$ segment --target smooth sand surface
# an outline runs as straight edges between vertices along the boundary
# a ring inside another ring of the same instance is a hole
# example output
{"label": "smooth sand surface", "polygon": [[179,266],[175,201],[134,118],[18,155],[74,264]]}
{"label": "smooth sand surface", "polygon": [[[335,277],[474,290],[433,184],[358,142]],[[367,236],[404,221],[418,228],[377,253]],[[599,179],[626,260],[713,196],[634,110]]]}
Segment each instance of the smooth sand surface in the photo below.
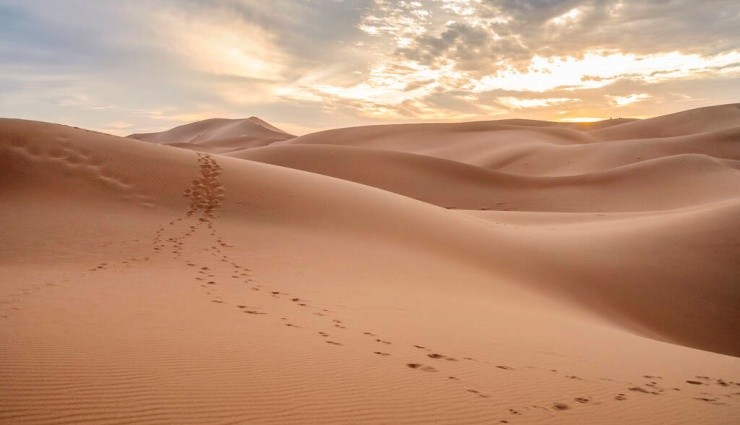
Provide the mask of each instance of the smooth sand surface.
{"label": "smooth sand surface", "polygon": [[122,138],[55,124],[9,119],[0,120],[0,219],[3,241],[0,247],[0,423],[439,424],[728,424],[740,422],[740,105],[724,105],[641,121],[617,120],[587,127],[530,121],[377,126],[335,130],[294,137],[258,119],[203,121],[160,133]]}

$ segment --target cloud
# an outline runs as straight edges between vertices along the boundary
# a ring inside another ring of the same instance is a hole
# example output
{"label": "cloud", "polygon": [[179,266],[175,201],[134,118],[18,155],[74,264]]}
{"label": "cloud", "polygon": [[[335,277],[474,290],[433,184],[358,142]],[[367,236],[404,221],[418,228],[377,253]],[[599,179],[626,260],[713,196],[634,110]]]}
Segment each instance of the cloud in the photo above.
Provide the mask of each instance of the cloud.
{"label": "cloud", "polygon": [[[570,91],[567,97],[542,97],[538,99],[577,99],[579,95],[594,98],[590,103],[596,104],[600,96],[586,95],[583,91],[598,90],[608,91],[610,86],[625,80],[657,85],[665,81],[732,77],[740,73],[740,52],[737,44],[728,44],[726,49],[706,49],[705,35],[690,12],[698,9],[691,3],[672,0],[662,8],[635,2],[517,0],[439,0],[426,2],[377,0],[366,12],[357,27],[368,37],[358,42],[357,47],[368,52],[369,67],[359,80],[338,84],[330,80],[300,81],[293,87],[280,90],[285,97],[328,107],[339,102],[350,106],[366,117],[391,118],[400,115],[424,119],[436,115],[427,106],[411,108],[407,105],[428,105],[431,97],[445,92],[466,91],[465,100],[476,104],[480,112],[493,104],[485,104],[486,93],[502,91],[517,92],[521,94]],[[538,100],[519,96],[503,96],[499,103],[515,110],[561,106],[576,103]],[[665,20],[666,13],[670,16],[672,32],[686,30],[690,35],[680,40],[652,28]],[[723,21],[722,32],[733,35],[738,32],[726,21],[738,21],[737,13],[707,12]],[[624,28],[652,34],[654,46],[647,46]],[[667,11],[672,7],[685,8],[685,15]],[[644,98],[630,98],[634,104]],[[609,40],[618,40],[619,46]]]}
{"label": "cloud", "polygon": [[273,35],[258,26],[233,16],[226,11],[217,10],[200,13],[194,16],[176,8],[166,8],[151,15],[152,24],[157,34],[157,40],[164,48],[178,53],[196,69],[211,74],[243,77],[259,80],[274,80],[280,78],[287,65],[287,57],[275,43]]}
{"label": "cloud", "polygon": [[571,9],[567,12],[553,18],[548,21],[548,25],[549,24],[559,27],[576,24],[583,13],[580,8],[576,7],[576,8]]}
{"label": "cloud", "polygon": [[641,80],[648,82],[657,82],[668,79],[695,78],[703,73],[716,75],[740,73],[740,51],[734,51],[711,57],[702,57],[696,54],[685,55],[679,52],[662,53],[641,56],[616,52],[585,52],[581,57],[547,57],[537,56],[533,57],[527,69],[523,71],[511,68],[506,69],[473,82],[471,87],[474,92],[478,92],[497,89],[540,92],[559,88],[578,89],[604,87],[622,78]]}
{"label": "cloud", "polygon": [[618,107],[624,106],[638,102],[646,100],[652,97],[651,95],[644,93],[637,93],[624,96],[606,96],[611,104]]}
{"label": "cloud", "polygon": [[132,131],[157,129],[204,117],[256,115],[301,129],[388,121],[486,119],[519,115],[543,119],[610,116],[612,108],[637,116],[671,112],[680,101],[681,108],[733,101],[731,88],[740,81],[740,6],[734,0],[714,0],[711,5],[693,0],[666,0],[651,2],[632,0],[347,0],[133,0],[125,2],[91,2],[83,0],[5,0],[0,7],[0,114],[66,122],[85,127],[113,130],[116,122],[130,123]]}
{"label": "cloud", "polygon": [[580,101],[580,99],[574,98],[535,98],[525,99],[509,96],[511,97],[501,97],[497,100],[502,104],[515,109],[539,108],[565,104]]}

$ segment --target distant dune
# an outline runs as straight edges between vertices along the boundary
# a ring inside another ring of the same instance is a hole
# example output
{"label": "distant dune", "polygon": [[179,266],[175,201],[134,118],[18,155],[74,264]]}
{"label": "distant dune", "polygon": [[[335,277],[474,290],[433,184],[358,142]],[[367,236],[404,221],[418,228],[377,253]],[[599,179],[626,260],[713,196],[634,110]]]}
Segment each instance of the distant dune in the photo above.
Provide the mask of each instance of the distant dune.
{"label": "distant dune", "polygon": [[13,119],[0,119],[0,218],[4,243],[0,245],[0,423],[56,424],[60,423],[459,424],[728,424],[740,422],[740,118],[740,104],[704,108],[645,120],[621,120],[585,125],[516,120],[444,124],[405,124],[336,129],[295,137],[259,119],[200,121],[163,132],[117,137],[55,124]]}
{"label": "distant dune", "polygon": [[285,140],[295,137],[279,129],[256,117],[252,117],[245,119],[210,119],[176,127],[167,131],[156,133],[133,134],[127,137],[145,141],[187,148],[200,151],[223,153],[236,149],[264,146],[277,141]]}
{"label": "distant dune", "polygon": [[738,120],[740,120],[740,103],[727,105],[708,107],[681,112],[645,120],[627,123],[597,130],[592,133],[605,140],[655,138],[688,135],[711,131],[715,131],[738,127]]}

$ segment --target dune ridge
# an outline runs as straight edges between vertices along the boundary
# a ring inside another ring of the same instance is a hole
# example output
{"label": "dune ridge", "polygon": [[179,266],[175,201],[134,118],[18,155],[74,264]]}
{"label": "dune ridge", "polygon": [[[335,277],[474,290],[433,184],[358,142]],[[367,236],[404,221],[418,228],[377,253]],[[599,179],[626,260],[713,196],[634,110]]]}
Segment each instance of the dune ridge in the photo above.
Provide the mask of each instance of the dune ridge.
{"label": "dune ridge", "polygon": [[283,131],[256,117],[250,117],[246,119],[226,119],[216,118],[183,125],[163,132],[134,134],[127,136],[130,138],[202,151],[224,153],[234,149],[267,145],[273,142],[287,140],[296,136]]}
{"label": "dune ridge", "polygon": [[233,153],[231,156],[312,172],[380,188],[447,208],[470,209],[570,212],[632,211],[670,209],[725,199],[735,194],[740,183],[737,160],[720,159],[701,154],[681,154],[647,160],[598,172],[571,176],[537,177],[503,173],[458,162],[413,154],[328,145],[275,145]]}
{"label": "dune ridge", "polygon": [[[624,139],[608,140],[622,126],[666,125],[659,118],[612,125],[598,130],[534,123],[472,123],[342,129],[294,138],[258,120],[208,120],[161,133],[123,138],[53,124],[11,119],[0,120],[0,170],[4,243],[0,247],[0,339],[0,422],[7,423],[410,423],[520,423],[587,424],[732,423],[740,419],[738,247],[740,243],[739,143],[731,106],[718,106],[719,123],[659,133],[628,128]],[[553,149],[564,151],[549,161],[528,161]],[[558,165],[570,150],[572,164]]]}

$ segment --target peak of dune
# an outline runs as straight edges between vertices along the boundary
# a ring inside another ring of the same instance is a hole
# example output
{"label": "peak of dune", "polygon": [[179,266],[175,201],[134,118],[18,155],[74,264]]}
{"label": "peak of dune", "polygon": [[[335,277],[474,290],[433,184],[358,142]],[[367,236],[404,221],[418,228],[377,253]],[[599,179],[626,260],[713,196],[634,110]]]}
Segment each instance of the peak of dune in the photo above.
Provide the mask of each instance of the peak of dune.
{"label": "peak of dune", "polygon": [[267,145],[274,142],[286,140],[295,137],[257,117],[253,116],[245,119],[234,119],[214,118],[178,126],[162,132],[134,134],[127,137],[131,138],[151,142],[189,148],[193,150],[222,153],[240,149]]}
{"label": "peak of dune", "polygon": [[0,220],[4,242],[0,246],[0,423],[136,423],[443,424],[725,424],[740,422],[740,353],[738,301],[738,247],[740,243],[740,130],[736,104],[642,120],[594,127],[526,120],[375,126],[335,129],[296,138],[258,118],[203,120],[161,132],[120,137],[36,121],[0,119]]}
{"label": "peak of dune", "polygon": [[263,127],[272,131],[282,133],[290,137],[296,137],[270,124],[266,121],[261,119],[260,118],[255,116],[250,116],[247,120],[253,123]]}

